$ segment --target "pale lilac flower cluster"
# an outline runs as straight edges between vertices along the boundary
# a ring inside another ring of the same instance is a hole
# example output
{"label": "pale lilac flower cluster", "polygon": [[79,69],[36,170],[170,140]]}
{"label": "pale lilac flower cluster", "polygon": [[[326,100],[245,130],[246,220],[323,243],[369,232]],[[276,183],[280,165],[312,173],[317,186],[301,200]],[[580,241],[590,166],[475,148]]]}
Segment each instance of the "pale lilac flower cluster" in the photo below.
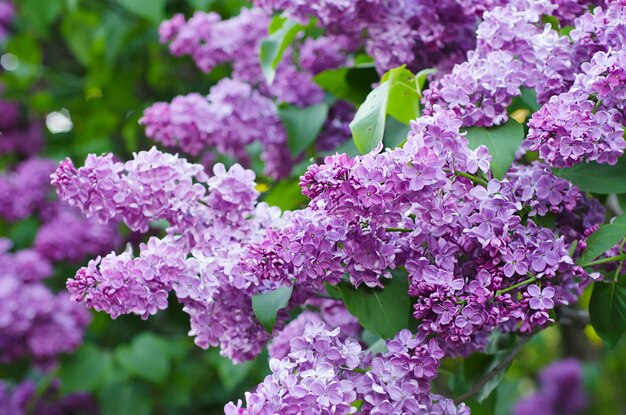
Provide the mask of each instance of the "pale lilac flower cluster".
{"label": "pale lilac flower cluster", "polygon": [[[605,16],[599,7],[591,15],[586,7],[599,3],[595,1],[514,0],[486,12],[482,23],[477,27],[477,48],[468,54],[468,60],[455,66],[451,73],[434,82],[424,96],[426,114],[434,111],[433,106],[438,105],[454,110],[462,119],[466,126],[488,126],[501,124],[508,119],[506,110],[513,98],[520,95],[522,87],[536,89],[539,104],[546,103],[553,96],[567,91],[573,83],[582,63],[588,60],[595,51],[615,47],[620,50],[626,27],[623,23],[621,6],[611,3]],[[542,20],[542,15],[555,15],[564,19],[564,24],[573,21],[576,13],[586,13],[574,21],[576,26],[571,35],[573,43],[568,36],[562,35]]]}
{"label": "pale lilac flower cluster", "polygon": [[0,354],[2,362],[9,362],[24,357],[30,357],[37,363],[43,365],[51,364],[59,353],[73,351],[82,341],[83,332],[90,320],[90,315],[84,308],[71,302],[67,293],[53,294],[40,280],[51,275],[52,269],[49,263],[34,251],[20,251],[9,254],[10,242],[2,239],[0,257]]}
{"label": "pale lilac flower cluster", "polygon": [[224,21],[218,13],[206,13],[198,11],[187,22],[182,14],[175,15],[172,19],[164,21],[159,28],[160,39],[162,43],[169,43],[169,49],[173,56],[190,55],[203,72],[209,72],[217,66],[224,63],[231,63],[233,67],[233,77],[254,84],[262,81],[262,74],[260,70],[258,50],[260,40],[267,36],[267,30],[270,20],[269,15],[259,9],[248,9],[244,8],[239,15]]}
{"label": "pale lilac flower cluster", "polygon": [[434,111],[434,106],[439,105],[454,110],[467,126],[488,126],[500,124],[507,120],[506,109],[516,95],[520,95],[522,87],[535,88],[540,102],[545,102],[550,95],[561,92],[567,88],[573,79],[572,69],[570,65],[572,52],[568,38],[559,34],[541,21],[541,16],[545,14],[551,15],[557,7],[546,0],[518,0],[486,12],[477,30],[478,42],[476,49],[468,54],[468,60],[455,66],[450,74],[446,74],[425,92],[424,101],[427,113]]}
{"label": "pale lilac flower cluster", "polygon": [[3,174],[0,178],[0,217],[8,221],[16,221],[24,218],[42,209],[46,203],[47,198],[50,192],[49,179],[50,174],[54,171],[55,165],[54,161],[35,157],[27,160],[19,164],[14,171]]}
{"label": "pale lilac flower cluster", "polygon": [[583,413],[589,404],[583,385],[581,362],[571,358],[553,363],[542,370],[538,378],[539,387],[537,391],[517,402],[513,410],[514,415],[554,415],[563,414],[574,415]]}
{"label": "pale lilac flower cluster", "polygon": [[[235,164],[228,172],[222,164],[215,165],[213,177],[205,178],[202,166],[153,150],[136,154],[135,159],[125,164],[113,162],[111,156],[90,156],[85,167],[76,170],[70,161],[64,161],[52,177],[60,196],[87,213],[106,221],[118,216],[134,229],[144,231],[151,220],[164,219],[169,221],[168,236],[162,239],[153,238],[146,244],[141,244],[138,256],[133,258],[130,252],[98,258],[80,271],[67,284],[73,299],[117,317],[121,314],[133,313],[145,318],[167,307],[168,293],[173,290],[191,319],[191,333],[200,347],[221,346],[221,352],[235,361],[247,360],[259,353],[269,336],[253,315],[251,297],[256,293],[277,288],[276,283],[268,280],[248,280],[243,274],[239,259],[247,253],[249,244],[259,239],[268,227],[279,219],[280,211],[258,202],[259,192],[255,190],[254,173]],[[133,200],[134,204],[126,204],[124,200]]]}
{"label": "pale lilac flower cluster", "polygon": [[33,245],[35,250],[49,260],[55,262],[64,261],[77,262],[83,259],[88,255],[98,255],[105,254],[121,243],[117,222],[113,221],[106,224],[101,223],[95,218],[87,218],[79,212],[57,203],[46,209],[42,216],[43,222],[38,229]]}
{"label": "pale lilac flower cluster", "polygon": [[274,335],[271,342],[268,346],[269,357],[276,359],[281,359],[289,353],[291,339],[302,336],[308,323],[323,324],[330,329],[339,328],[339,338],[342,340],[348,337],[357,338],[361,332],[361,327],[356,318],[349,313],[345,306],[341,301],[329,299],[313,298],[304,303],[308,307],[314,307],[318,310],[311,310],[307,309],[300,314],[286,325],[279,333]]}
{"label": "pale lilac flower cluster", "polygon": [[529,131],[526,144],[530,150],[538,151],[540,156],[553,167],[570,167],[577,163],[594,161],[604,164],[615,164],[626,148],[623,125],[624,119],[624,101],[626,97],[626,52],[622,50],[607,53],[600,51],[593,55],[590,61],[582,64],[581,71],[576,77],[574,84],[568,92],[552,97],[548,103],[532,116],[529,122]]}
{"label": "pale lilac flower cluster", "polygon": [[186,271],[185,252],[179,245],[167,239],[163,240],[153,237],[147,243],[140,246],[141,252],[140,257],[132,258],[130,251],[117,255],[112,253],[102,258],[90,261],[88,266],[80,269],[74,279],[70,279],[67,284],[73,300],[82,302],[98,311],[105,311],[116,319],[119,315],[134,313],[144,318],[168,307],[168,294],[173,285]]}
{"label": "pale lilac flower cluster", "polygon": [[436,376],[439,363],[444,354],[435,341],[419,341],[407,329],[401,332],[387,344],[388,352],[380,355],[372,356],[361,348],[360,344],[351,338],[341,339],[339,329],[327,330],[323,323],[310,322],[305,326],[303,334],[291,340],[289,353],[281,359],[270,359],[271,372],[254,392],[246,392],[246,407],[242,407],[243,402],[229,403],[225,408],[226,415],[244,415],[316,413],[323,414],[349,414],[353,413],[376,414],[406,413],[417,414],[469,414],[469,410],[463,403],[457,408],[450,400],[430,393],[429,381]]}
{"label": "pale lilac flower cluster", "polygon": [[138,152],[134,159],[125,163],[114,161],[112,155],[101,157],[90,155],[87,159],[84,167],[76,169],[70,159],[66,159],[52,176],[52,184],[56,186],[58,195],[70,205],[78,208],[89,217],[96,217],[105,223],[119,215],[132,230],[146,232],[151,222],[163,219],[167,220],[174,226],[182,226],[190,224],[194,219],[191,210],[204,195],[205,189],[200,183],[206,181],[206,175],[202,166],[191,164],[175,155],[160,152],[154,148],[149,151]]}
{"label": "pale lilac flower cluster", "polygon": [[266,175],[276,178],[283,177],[289,173],[293,161],[286,145],[286,134],[273,102],[244,82],[226,78],[213,87],[206,98],[194,93],[189,95],[176,97],[170,104],[161,102],[153,105],[145,111],[141,123],[146,125],[146,134],[151,138],[169,147],[176,147],[192,155],[196,155],[203,151],[213,148],[222,153],[228,155],[245,164],[249,161],[246,146],[257,141],[262,143]]}

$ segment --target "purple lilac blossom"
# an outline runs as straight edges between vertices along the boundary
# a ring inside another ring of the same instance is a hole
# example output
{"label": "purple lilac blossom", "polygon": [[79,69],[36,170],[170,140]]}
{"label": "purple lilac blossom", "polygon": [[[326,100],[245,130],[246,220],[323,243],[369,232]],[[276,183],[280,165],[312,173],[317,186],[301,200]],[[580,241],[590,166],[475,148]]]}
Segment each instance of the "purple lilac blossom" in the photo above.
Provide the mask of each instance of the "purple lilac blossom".
{"label": "purple lilac blossom", "polygon": [[626,148],[623,125],[624,109],[624,101],[626,97],[626,51],[614,51],[607,53],[599,51],[587,62],[582,64],[581,73],[577,74],[575,82],[568,92],[552,97],[548,103],[532,116],[529,122],[529,131],[526,144],[530,150],[538,151],[541,157],[554,167],[570,167],[576,163],[595,161],[602,164],[615,164]]}
{"label": "purple lilac blossom", "polygon": [[146,126],[146,134],[151,138],[169,147],[176,147],[192,155],[196,155],[211,148],[230,156],[244,164],[249,162],[245,147],[254,142],[261,142],[263,146],[262,158],[265,162],[265,172],[269,177],[280,178],[288,174],[293,163],[286,145],[286,134],[273,102],[255,90],[247,83],[226,78],[213,87],[206,98],[194,93],[189,95],[176,97],[170,104],[160,102],[153,105],[146,110],[140,122]]}
{"label": "purple lilac blossom", "polygon": [[43,208],[50,192],[49,179],[50,173],[54,171],[55,161],[49,160],[34,157],[21,163],[16,167],[14,171],[6,173],[0,177],[0,217],[8,221],[16,221],[24,218]]}
{"label": "purple lilac blossom", "polygon": [[8,35],[9,26],[13,19],[15,12],[15,8],[11,0],[0,0],[0,41],[4,39]]}
{"label": "purple lilac blossom", "polygon": [[78,262],[88,255],[104,255],[121,243],[118,231],[118,224],[115,220],[105,224],[101,223],[95,218],[87,218],[76,210],[58,204],[49,208],[44,223],[39,227],[32,247],[40,254],[51,261],[57,262],[62,261]]}
{"label": "purple lilac blossom", "polygon": [[339,329],[330,331],[321,323],[310,322],[306,324],[303,334],[290,340],[290,352],[281,359],[270,359],[272,374],[267,376],[254,392],[247,392],[245,398],[247,407],[243,407],[243,402],[230,403],[225,406],[225,415],[297,414],[302,412],[325,414],[350,414],[357,410],[351,404],[361,400],[360,412],[370,414],[396,413],[427,414],[469,414],[469,409],[463,404],[456,406],[449,400],[431,393],[429,383],[436,375],[439,362],[444,354],[435,341],[418,340],[406,329],[387,343],[388,353],[373,356],[362,350],[360,344],[351,338],[341,339]]}
{"label": "purple lilac blossom", "polygon": [[159,152],[154,148],[149,151],[143,151],[136,154],[134,159],[126,163],[115,162],[110,154],[104,157],[88,156],[84,167],[77,170],[69,158],[62,162],[56,172],[52,174],[52,184],[56,186],[58,195],[70,205],[78,208],[89,217],[95,217],[105,223],[119,215],[132,230],[143,232],[148,230],[150,222],[162,219],[168,220],[173,226],[182,226],[194,220],[190,210],[204,196],[205,190],[201,183],[207,179],[202,166],[190,164],[186,160],[170,154]]}
{"label": "purple lilac blossom", "polygon": [[0,381],[0,413],[3,415],[24,415],[28,414],[37,415],[58,415],[74,413],[86,413],[96,415],[100,413],[96,403],[93,397],[87,393],[83,392],[72,393],[64,396],[59,396],[60,382],[55,379],[51,383],[47,390],[41,391],[36,390],[38,386],[31,380],[26,380],[12,387],[4,381]]}
{"label": "purple lilac blossom", "polygon": [[0,255],[0,353],[2,362],[10,362],[23,357],[29,357],[39,364],[47,367],[59,353],[73,351],[82,341],[83,332],[90,320],[90,315],[82,306],[72,303],[67,293],[54,294],[39,281],[53,273],[50,265],[34,251],[19,251],[15,253],[9,253],[10,242],[3,240]]}
{"label": "purple lilac blossom", "polygon": [[356,318],[349,313],[344,304],[340,301],[329,299],[311,299],[306,302],[306,306],[313,306],[320,309],[316,311],[310,310],[305,310],[283,328],[279,333],[274,335],[272,341],[268,346],[268,350],[270,358],[281,359],[289,353],[290,349],[290,341],[295,337],[300,337],[304,332],[306,325],[310,322],[318,324],[323,322],[330,331],[336,328],[340,328],[339,337],[342,341],[347,337],[357,338],[361,332],[361,327]]}
{"label": "purple lilac blossom", "polygon": [[539,387],[537,391],[517,402],[513,411],[514,415],[554,415],[563,414],[574,415],[582,413],[587,407],[588,402],[583,386],[582,367],[579,361],[572,358],[555,362],[543,369],[539,375]]}
{"label": "purple lilac blossom", "polygon": [[[146,316],[166,307],[166,292],[173,290],[191,318],[192,332],[201,347],[220,344],[224,354],[239,362],[256,355],[269,338],[251,312],[251,296],[294,282],[305,289],[322,290],[324,283],[336,284],[347,271],[354,286],[381,287],[397,265],[406,267],[411,281],[409,294],[416,297],[415,317],[422,320],[420,335],[436,336],[444,342],[447,354],[465,354],[484,346],[489,332],[497,327],[526,333],[551,322],[549,309],[575,300],[588,281],[582,269],[574,265],[564,239],[528,220],[524,225],[517,212],[527,206],[538,214],[572,210],[579,193],[539,164],[515,171],[502,181],[491,179],[486,189],[454,174],[455,170],[488,173],[488,159],[483,148],[471,151],[459,129],[463,123],[450,111],[441,110],[433,117],[423,117],[414,122],[405,147],[350,159],[347,155],[329,156],[321,166],[313,165],[301,179],[302,190],[311,200],[308,209],[283,214],[258,203],[253,173],[235,165],[230,171],[216,164],[213,177],[197,182],[198,190],[181,193],[192,197],[175,202],[174,206],[184,206],[186,227],[180,226],[179,214],[153,215],[170,219],[169,237],[151,244],[175,251],[166,258],[178,258],[175,266],[168,264],[160,250],[143,247],[135,260],[128,254],[112,255],[81,270],[68,284],[74,298],[115,315],[130,312]],[[113,163],[110,157],[89,157],[87,166],[77,170],[65,161],[54,176],[59,194],[81,209],[101,213],[104,220],[118,215],[132,225],[162,194],[140,191],[139,186],[124,186],[123,163]],[[102,190],[121,188],[129,192],[119,199],[137,200],[138,209],[130,216],[122,209],[105,205],[118,197],[101,197]],[[519,180],[536,175],[536,200],[518,192]],[[529,272],[551,299],[537,307],[535,289],[519,282],[527,281]],[[160,162],[148,165],[133,161],[126,163],[127,176],[136,176],[130,166],[144,166],[145,177],[158,177],[153,173],[162,169]],[[198,168],[174,157],[188,175],[194,175]],[[136,158],[162,160],[166,156],[153,150]],[[402,232],[391,232],[388,228],[407,229]]]}

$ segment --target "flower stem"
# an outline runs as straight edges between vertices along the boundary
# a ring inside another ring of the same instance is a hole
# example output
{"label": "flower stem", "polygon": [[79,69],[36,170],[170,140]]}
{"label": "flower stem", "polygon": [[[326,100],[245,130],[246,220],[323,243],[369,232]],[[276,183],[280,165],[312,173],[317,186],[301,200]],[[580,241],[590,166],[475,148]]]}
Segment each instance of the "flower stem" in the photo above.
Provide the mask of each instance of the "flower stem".
{"label": "flower stem", "polygon": [[479,177],[463,172],[456,170],[455,169],[455,174],[462,177],[466,178],[477,184],[479,184],[486,187],[489,183],[487,181]]}
{"label": "flower stem", "polygon": [[519,283],[513,285],[504,289],[500,290],[497,291],[495,296],[497,297],[507,292],[514,290],[518,288],[529,284],[536,281],[538,277],[534,276],[533,276]]}
{"label": "flower stem", "polygon": [[389,232],[402,232],[409,233],[414,231],[411,229],[405,228],[401,228],[389,227],[391,228],[386,228],[386,231]]}
{"label": "flower stem", "polygon": [[613,262],[626,260],[626,254],[622,254],[616,256],[604,258],[593,261],[588,262],[580,265],[582,267],[588,267]]}

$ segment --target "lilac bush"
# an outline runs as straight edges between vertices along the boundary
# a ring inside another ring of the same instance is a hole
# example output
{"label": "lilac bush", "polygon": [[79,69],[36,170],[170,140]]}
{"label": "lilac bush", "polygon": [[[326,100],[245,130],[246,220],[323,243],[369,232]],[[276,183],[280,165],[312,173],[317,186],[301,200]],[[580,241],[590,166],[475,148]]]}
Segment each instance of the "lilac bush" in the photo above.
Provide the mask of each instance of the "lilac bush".
{"label": "lilac bush", "polygon": [[[160,40],[174,57],[189,56],[202,73],[228,72],[206,91],[194,92],[148,106],[140,120],[147,136],[176,155],[159,147],[135,151],[127,162],[110,153],[89,155],[84,162],[65,158],[52,173],[49,160],[30,158],[0,180],[0,215],[10,223],[37,213],[42,221],[31,250],[3,251],[6,273],[1,288],[6,357],[28,353],[43,364],[78,345],[89,317],[83,306],[116,318],[131,314],[146,319],[178,303],[189,320],[189,334],[199,348],[219,347],[220,355],[239,365],[269,354],[269,375],[254,389],[224,407],[225,414],[465,414],[488,398],[523,346],[557,324],[565,338],[570,327],[591,325],[601,340],[615,348],[626,328],[624,274],[626,223],[623,215],[625,66],[626,2],[569,0],[309,1],[258,0],[229,20],[214,12],[197,12],[188,19],[179,13],[159,25]],[[578,362],[569,359],[549,366],[539,377],[539,390],[515,405],[514,413],[578,413],[587,405]],[[53,294],[40,282],[51,273],[51,262],[80,260],[93,257],[66,282],[67,293]],[[136,237],[125,249],[112,250],[123,240],[117,230],[126,226]],[[9,105],[0,123],[8,127],[19,112]],[[381,80],[358,87],[369,70]],[[49,180],[61,201],[50,201]],[[578,302],[591,291],[588,310]],[[63,322],[52,310],[63,309]]]}

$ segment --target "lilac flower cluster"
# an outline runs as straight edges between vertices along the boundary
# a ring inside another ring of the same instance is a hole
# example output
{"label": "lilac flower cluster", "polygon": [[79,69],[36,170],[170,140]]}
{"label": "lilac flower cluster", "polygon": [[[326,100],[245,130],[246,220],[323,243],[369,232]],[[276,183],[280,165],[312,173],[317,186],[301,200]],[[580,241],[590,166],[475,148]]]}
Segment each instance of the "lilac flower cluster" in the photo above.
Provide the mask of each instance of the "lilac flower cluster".
{"label": "lilac flower cluster", "polygon": [[[272,178],[284,178],[290,173],[294,160],[286,145],[287,137],[273,101],[304,107],[322,102],[324,98],[323,90],[311,79],[315,73],[347,63],[345,51],[354,45],[345,37],[322,37],[303,41],[297,54],[291,47],[287,50],[270,87],[263,77],[258,53],[261,41],[265,36],[270,16],[259,8],[242,9],[240,15],[224,21],[215,13],[197,13],[187,21],[180,14],[161,24],[161,42],[170,44],[170,51],[177,56],[188,54],[192,56],[201,70],[208,72],[221,63],[230,62],[233,68],[231,78],[223,78],[205,98],[197,94],[176,97],[171,103],[157,103],[146,110],[141,121],[149,137],[170,147],[176,147],[191,155],[196,155],[211,149],[227,155],[246,166],[249,162],[246,146],[254,142],[261,142],[263,150],[261,157],[265,164],[265,173]],[[338,118],[329,118],[322,135],[324,148],[338,142],[353,114],[344,103],[338,103],[339,109],[333,114]],[[298,64],[294,61],[297,55]]]}
{"label": "lilac flower cluster", "polygon": [[8,221],[16,221],[24,218],[36,212],[44,207],[47,197],[50,192],[49,179],[49,175],[54,170],[55,164],[53,161],[39,158],[32,158],[18,165],[14,172],[0,176],[0,217]]}
{"label": "lilac flower cluster", "polygon": [[[436,104],[452,109],[462,118],[465,125],[487,126],[500,124],[507,119],[506,109],[514,97],[521,94],[521,87],[535,88],[540,103],[545,103],[554,95],[567,91],[574,81],[581,64],[590,58],[589,51],[593,49],[586,38],[594,36],[604,12],[599,8],[593,13],[601,17],[595,18],[588,12],[575,20],[576,27],[572,32],[573,45],[567,36],[561,35],[541,20],[542,15],[554,15],[564,18],[564,22],[571,22],[576,12],[584,13],[589,5],[598,4],[594,1],[581,1],[518,0],[507,3],[486,12],[477,30],[478,39],[476,49],[468,54],[468,60],[455,66],[452,71],[433,84],[425,94],[424,103],[428,114]],[[604,51],[617,44],[625,28],[622,23],[620,6],[613,4],[608,7],[612,22],[607,26],[597,30],[600,41],[593,47]],[[601,34],[610,29],[615,29],[610,36]]]}
{"label": "lilac flower cluster", "polygon": [[[478,156],[467,148],[465,138],[459,134],[460,121],[452,113],[441,110],[433,117],[422,117],[412,124],[412,131],[404,148],[351,159],[344,156],[328,157],[323,166],[312,166],[303,178],[304,192],[311,198],[310,209],[322,212],[332,220],[316,220],[310,225],[321,229],[340,243],[320,251],[337,258],[334,262],[345,265],[353,285],[381,286],[381,278],[388,277],[388,267],[405,266],[411,278],[410,294],[417,297],[414,316],[422,321],[419,330],[425,334],[442,336],[450,353],[471,351],[480,346],[494,327],[501,326],[528,332],[551,321],[548,312],[556,303],[533,301],[543,295],[538,284],[559,303],[566,304],[576,299],[584,286],[577,282],[584,271],[574,265],[568,254],[568,245],[549,230],[538,227],[530,220],[523,224],[521,215],[534,215],[573,210],[579,197],[579,191],[562,179],[557,178],[543,165],[537,163],[527,167],[516,167],[503,181],[491,180],[486,188],[476,186],[468,180],[455,175],[455,171],[468,172]],[[331,282],[340,275],[339,269],[336,273],[317,276]],[[514,288],[522,294],[518,299],[507,287],[519,287]],[[367,247],[354,255],[351,246]],[[483,168],[488,169],[488,162],[483,159]],[[330,233],[327,223],[334,225]]]}
{"label": "lilac flower cluster", "polygon": [[361,331],[361,327],[356,318],[349,313],[341,301],[329,299],[311,299],[306,302],[306,306],[315,306],[319,308],[319,311],[309,310],[305,310],[294,319],[287,324],[279,333],[274,335],[271,344],[268,345],[269,357],[276,359],[283,359],[289,353],[291,339],[302,336],[305,330],[306,325],[310,323],[323,324],[327,327],[339,328],[339,339],[342,340],[348,337],[357,338]]}
{"label": "lilac flower cluster", "polygon": [[325,414],[348,414],[357,412],[371,414],[398,413],[425,414],[469,414],[469,409],[462,403],[458,408],[448,399],[430,393],[429,380],[436,376],[438,364],[444,354],[435,341],[425,342],[415,339],[407,329],[386,344],[389,352],[372,357],[367,351],[363,351],[359,343],[349,337],[343,340],[339,337],[340,329],[328,330],[323,323],[309,322],[301,336],[291,338],[289,354],[281,359],[270,359],[271,372],[254,392],[246,392],[246,409],[241,401],[227,404],[225,408],[226,415],[297,414],[302,412]]}
{"label": "lilac flower cluster", "polygon": [[53,381],[51,386],[41,394],[38,394],[37,387],[34,382],[27,380],[12,387],[4,381],[0,381],[0,413],[4,415],[24,415],[28,414],[41,415],[45,415],[75,413],[86,413],[95,414],[99,413],[96,404],[91,396],[86,393],[80,392],[74,393],[61,397],[57,397],[60,384],[57,380]]}
{"label": "lilac flower cluster", "polygon": [[7,35],[9,26],[13,19],[15,11],[13,3],[9,0],[0,0],[0,40],[3,40]]}
{"label": "lilac flower cluster", "polygon": [[427,114],[434,111],[434,106],[439,105],[454,110],[465,125],[488,126],[504,122],[507,118],[506,109],[513,97],[520,94],[522,86],[536,88],[540,101],[551,91],[561,92],[569,69],[565,63],[570,61],[569,42],[565,36],[560,36],[542,23],[540,18],[544,14],[551,15],[555,8],[548,0],[519,0],[486,12],[477,30],[478,42],[476,49],[469,53],[467,61],[456,65],[453,70],[431,85],[424,95],[424,102]]}
{"label": "lilac flower cluster", "polygon": [[173,56],[190,55],[203,72],[209,72],[217,66],[224,63],[233,63],[233,77],[253,84],[262,81],[258,58],[258,48],[260,39],[266,37],[270,19],[268,15],[259,9],[248,9],[244,8],[238,16],[228,20],[224,20],[216,13],[197,12],[187,22],[182,14],[177,14],[173,18],[162,23],[159,29],[161,43],[169,43],[169,49]]}
{"label": "lilac flower cluster", "polygon": [[543,369],[539,375],[539,390],[517,402],[514,409],[514,415],[534,415],[539,413],[547,415],[568,414],[574,415],[582,413],[587,407],[587,398],[583,387],[582,374],[582,368],[580,362],[571,358],[553,363]]}
{"label": "lilac flower cluster", "polygon": [[[149,242],[141,245],[139,255],[133,258],[130,252],[117,255],[113,253],[93,261],[67,283],[72,298],[98,310],[103,310],[115,317],[128,312],[146,317],[166,307],[168,293],[173,290],[191,318],[191,333],[200,347],[221,345],[222,353],[237,361],[249,359],[259,353],[269,336],[253,315],[251,300],[252,294],[277,287],[270,281],[248,282],[242,275],[239,258],[246,253],[247,244],[253,241],[278,219],[281,211],[256,202],[260,192],[255,190],[254,173],[236,165],[228,171],[219,163],[214,168],[214,175],[207,180],[202,167],[154,150],[136,154],[135,159],[125,164],[113,162],[110,155],[101,157],[90,156],[85,167],[76,170],[70,161],[63,162],[53,177],[60,196],[87,213],[106,221],[118,216],[134,229],[145,231],[151,220],[164,219],[172,224],[165,239],[151,238]],[[134,200],[134,206],[122,201]]]}
{"label": "lilac flower cluster", "polygon": [[[588,282],[583,270],[573,264],[564,238],[534,224],[527,216],[571,211],[576,205],[580,192],[539,163],[514,168],[504,180],[490,180],[487,187],[478,186],[458,172],[488,174],[489,164],[484,147],[472,152],[460,131],[461,121],[450,111],[441,110],[434,117],[423,117],[414,122],[405,147],[350,159],[346,154],[327,157],[324,164],[311,166],[302,179],[303,192],[312,199],[307,209],[280,215],[279,211],[257,203],[258,193],[254,188],[254,174],[236,165],[229,171],[217,164],[210,179],[199,177],[200,166],[154,151],[140,153],[124,168],[123,163],[113,163],[110,156],[88,158],[87,165],[77,170],[66,160],[52,177],[61,197],[88,213],[107,220],[117,215],[136,229],[147,230],[148,219],[166,218],[173,226],[164,240],[151,240],[134,259],[127,253],[94,261],[67,284],[75,299],[111,314],[134,313],[146,317],[167,306],[166,293],[173,290],[191,318],[192,334],[201,347],[220,344],[224,354],[238,361],[254,357],[269,338],[252,313],[250,296],[293,283],[298,290],[323,291],[323,283],[337,284],[346,272],[354,286],[382,287],[395,267],[406,267],[411,281],[409,294],[416,297],[415,317],[421,320],[420,334],[442,338],[448,354],[464,354],[481,347],[494,328],[527,332],[552,322],[549,312],[557,305],[574,301]],[[167,194],[164,177],[177,184],[177,192],[158,204],[161,208],[171,206],[177,210],[150,208]],[[124,184],[138,175],[132,168],[144,171],[142,186]],[[291,301],[290,308],[305,303],[306,296]],[[133,200],[133,204],[116,204],[118,200]],[[160,163],[167,159],[167,169]],[[193,184],[194,174],[200,183]]]}
{"label": "lilac flower cluster", "polygon": [[590,61],[581,65],[582,72],[577,75],[574,84],[568,92],[552,97],[548,103],[532,116],[529,122],[529,131],[527,142],[529,149],[539,152],[540,156],[552,166],[559,167],[570,167],[574,164],[592,161],[604,164],[615,164],[626,148],[624,137],[624,100],[626,96],[626,52],[622,50],[607,53],[600,51],[593,55]]}
{"label": "lilac flower cluster", "polygon": [[349,2],[327,1],[292,2],[281,0],[255,0],[255,5],[269,11],[284,11],[290,18],[302,22],[307,22],[311,16],[318,20],[318,25],[324,29],[332,36],[340,36],[354,44],[349,50],[362,45],[374,60],[380,73],[406,63],[412,71],[434,66],[444,69],[464,59],[465,52],[475,46],[474,30],[477,21],[483,11],[503,2],[499,1],[474,1],[448,0],[435,2],[398,0],[390,1],[380,1],[362,0]]}
{"label": "lilac flower cluster", "polygon": [[146,127],[146,135],[169,147],[176,147],[192,155],[196,155],[209,148],[214,148],[221,153],[228,155],[243,163],[249,162],[245,147],[256,141],[263,143],[263,158],[265,162],[265,172],[273,178],[285,177],[291,170],[292,160],[286,144],[286,134],[273,102],[244,82],[225,78],[212,88],[207,98],[194,94],[176,97],[170,104],[161,102],[155,104],[146,110],[141,121]]}
{"label": "lilac flower cluster", "polygon": [[84,167],[77,170],[70,159],[66,159],[52,176],[52,184],[57,186],[58,195],[71,206],[77,207],[88,217],[96,217],[105,223],[119,215],[132,230],[146,232],[151,222],[163,219],[168,220],[173,226],[183,226],[193,221],[193,214],[190,210],[204,194],[204,187],[199,183],[207,180],[202,166],[190,164],[174,155],[160,152],[154,148],[147,152],[141,152],[136,155],[135,159],[126,163],[115,162],[112,155],[101,157],[90,155],[87,159]]}
{"label": "lilac flower cluster", "polygon": [[[25,122],[22,117],[21,109],[19,105],[11,101],[0,100],[0,154],[8,154],[13,153],[26,156],[31,156],[36,154],[41,150],[43,138],[40,124],[36,122]],[[13,7],[10,3],[0,2],[0,41],[2,37],[2,13],[7,4]],[[0,84],[0,93],[3,88]]]}
{"label": "lilac flower cluster", "polygon": [[22,357],[31,357],[38,363],[44,366],[51,363],[59,353],[73,351],[82,341],[83,332],[90,320],[90,315],[84,308],[71,302],[67,293],[54,294],[39,281],[52,273],[51,265],[35,251],[21,251],[9,254],[10,242],[2,239],[0,257],[0,338],[0,354],[2,362],[9,362]]}

